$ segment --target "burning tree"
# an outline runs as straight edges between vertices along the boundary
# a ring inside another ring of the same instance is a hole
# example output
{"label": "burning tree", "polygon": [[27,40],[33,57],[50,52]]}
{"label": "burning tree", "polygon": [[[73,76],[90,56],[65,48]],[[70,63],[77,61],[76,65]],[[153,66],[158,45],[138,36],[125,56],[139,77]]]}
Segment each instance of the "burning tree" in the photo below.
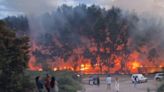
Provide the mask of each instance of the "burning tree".
{"label": "burning tree", "polygon": [[[150,23],[146,19],[142,19],[135,14],[131,14],[129,13],[125,14],[125,12],[118,8],[114,7],[108,10],[98,7],[100,6],[93,5],[91,6],[81,5],[74,7],[63,5],[56,10],[51,13],[47,13],[37,19],[41,19],[43,25],[39,25],[44,28],[43,32],[36,31],[38,32],[36,39],[32,39],[32,48],[34,47],[36,49],[32,49],[32,57],[35,57],[34,62],[34,66],[33,70],[37,70],[44,67],[46,68],[55,70],[60,68],[65,69],[70,68],[68,69],[79,71],[84,70],[88,71],[93,70],[101,72],[107,71],[113,73],[126,73],[139,72],[138,69],[143,67],[147,67],[146,65],[150,66],[154,66],[154,64],[161,64],[162,68],[164,64],[161,61],[163,60],[162,55],[163,51],[162,49],[163,45],[162,44],[163,42],[159,39],[157,40],[158,37],[163,37],[159,34],[162,34],[162,28],[160,28],[160,25],[153,20],[149,19]],[[28,65],[33,65],[30,61]],[[158,43],[153,44],[155,40]]]}

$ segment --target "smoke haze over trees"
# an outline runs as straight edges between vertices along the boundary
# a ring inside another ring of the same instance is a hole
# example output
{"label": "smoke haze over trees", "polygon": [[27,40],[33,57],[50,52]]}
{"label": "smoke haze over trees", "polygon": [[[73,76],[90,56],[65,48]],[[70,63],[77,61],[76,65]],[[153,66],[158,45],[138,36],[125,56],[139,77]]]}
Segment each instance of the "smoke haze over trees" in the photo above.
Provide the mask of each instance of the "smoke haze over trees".
{"label": "smoke haze over trees", "polygon": [[[89,7],[83,4],[73,7],[65,5],[59,7],[54,11],[50,13],[46,13],[40,16],[37,16],[40,21],[32,25],[36,27],[31,30],[30,25],[31,21],[29,22],[27,17],[23,16],[17,17],[9,17],[3,20],[7,21],[6,22],[12,29],[19,30],[18,34],[22,31],[32,37],[35,36],[36,39],[32,39],[31,40],[33,50],[32,51],[32,55],[36,57],[37,64],[43,65],[47,64],[48,65],[43,67],[52,67],[48,62],[56,62],[60,61],[69,62],[69,61],[74,62],[73,65],[75,69],[81,59],[85,61],[85,60],[89,60],[93,68],[97,63],[102,71],[103,66],[111,67],[116,67],[116,62],[120,60],[120,67],[114,72],[124,72],[129,70],[126,68],[128,61],[134,61],[136,60],[141,62],[146,61],[152,62],[157,65],[156,61],[164,60],[162,54],[164,54],[163,45],[164,47],[164,41],[162,37],[163,31],[163,26],[161,22],[157,20],[149,19],[144,18],[142,19],[134,13],[129,13],[125,14],[125,12],[118,8],[114,7],[108,10],[95,5],[89,6]],[[139,59],[131,55],[140,53],[139,54],[140,59]],[[36,34],[31,36],[30,34]]]}

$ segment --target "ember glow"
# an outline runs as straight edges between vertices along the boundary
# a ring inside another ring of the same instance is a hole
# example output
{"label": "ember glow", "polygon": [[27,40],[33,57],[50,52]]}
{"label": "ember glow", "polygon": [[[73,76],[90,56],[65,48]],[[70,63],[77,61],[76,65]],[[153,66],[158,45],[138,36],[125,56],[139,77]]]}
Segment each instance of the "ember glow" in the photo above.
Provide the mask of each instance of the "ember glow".
{"label": "ember glow", "polygon": [[[156,61],[155,63],[145,59],[140,59],[143,58],[137,51],[132,52],[129,56],[124,67],[122,68],[121,69],[121,65],[123,61],[124,57],[118,56],[114,56],[113,54],[113,57],[115,57],[113,64],[113,66],[107,67],[109,66],[102,64],[99,56],[97,56],[96,61],[96,63],[92,64],[91,61],[92,63],[91,59],[87,59],[83,56],[80,54],[84,53],[84,49],[80,48],[78,49],[74,49],[74,53],[79,54],[78,57],[77,61],[73,61],[75,60],[73,59],[75,56],[74,54],[70,56],[68,60],[66,61],[65,62],[63,58],[56,58],[55,61],[52,61],[46,62],[48,66],[49,69],[54,71],[63,70],[69,70],[78,72],[86,74],[106,73],[142,73],[151,73],[161,71],[164,67],[164,62],[160,61]],[[44,69],[44,64],[38,63],[37,62],[36,56],[32,55],[29,61],[29,69],[33,71],[43,71]],[[90,48],[89,48],[92,53],[98,49],[96,47],[92,47]],[[37,48],[38,49],[42,47],[37,47],[35,43],[34,45],[33,50],[34,52]],[[111,63],[110,59],[106,62]],[[102,52],[105,50],[101,49]],[[46,52],[44,51],[43,51],[44,53]],[[108,49],[110,49],[109,47]]]}

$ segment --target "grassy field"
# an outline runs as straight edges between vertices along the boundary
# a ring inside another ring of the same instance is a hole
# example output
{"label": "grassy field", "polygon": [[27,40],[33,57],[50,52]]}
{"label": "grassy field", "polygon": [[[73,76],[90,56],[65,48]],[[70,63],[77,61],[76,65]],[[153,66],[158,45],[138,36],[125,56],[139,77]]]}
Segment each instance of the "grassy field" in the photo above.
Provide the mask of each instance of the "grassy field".
{"label": "grassy field", "polygon": [[77,92],[77,90],[81,90],[82,88],[81,81],[81,77],[79,77],[77,73],[69,71],[55,71],[57,72],[51,71],[26,71],[26,74],[31,77],[31,80],[34,84],[35,82],[35,78],[36,76],[40,76],[44,79],[48,73],[50,76],[54,76],[58,82],[59,92]]}

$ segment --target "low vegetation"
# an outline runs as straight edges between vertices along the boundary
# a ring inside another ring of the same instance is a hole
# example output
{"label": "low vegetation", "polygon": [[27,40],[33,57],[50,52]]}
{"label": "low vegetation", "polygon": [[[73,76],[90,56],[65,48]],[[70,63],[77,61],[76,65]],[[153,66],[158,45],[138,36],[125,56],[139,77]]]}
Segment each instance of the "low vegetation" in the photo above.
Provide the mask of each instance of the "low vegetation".
{"label": "low vegetation", "polygon": [[55,71],[57,72],[51,71],[44,71],[40,72],[36,71],[27,71],[27,72],[26,74],[30,75],[33,81],[36,76],[40,76],[44,78],[46,75],[47,74],[52,75],[50,76],[55,76],[58,82],[59,92],[77,92],[77,90],[81,90],[82,88],[82,86],[80,82],[81,80],[81,78],[77,76],[77,73],[69,71],[64,71],[65,70],[61,71]]}

